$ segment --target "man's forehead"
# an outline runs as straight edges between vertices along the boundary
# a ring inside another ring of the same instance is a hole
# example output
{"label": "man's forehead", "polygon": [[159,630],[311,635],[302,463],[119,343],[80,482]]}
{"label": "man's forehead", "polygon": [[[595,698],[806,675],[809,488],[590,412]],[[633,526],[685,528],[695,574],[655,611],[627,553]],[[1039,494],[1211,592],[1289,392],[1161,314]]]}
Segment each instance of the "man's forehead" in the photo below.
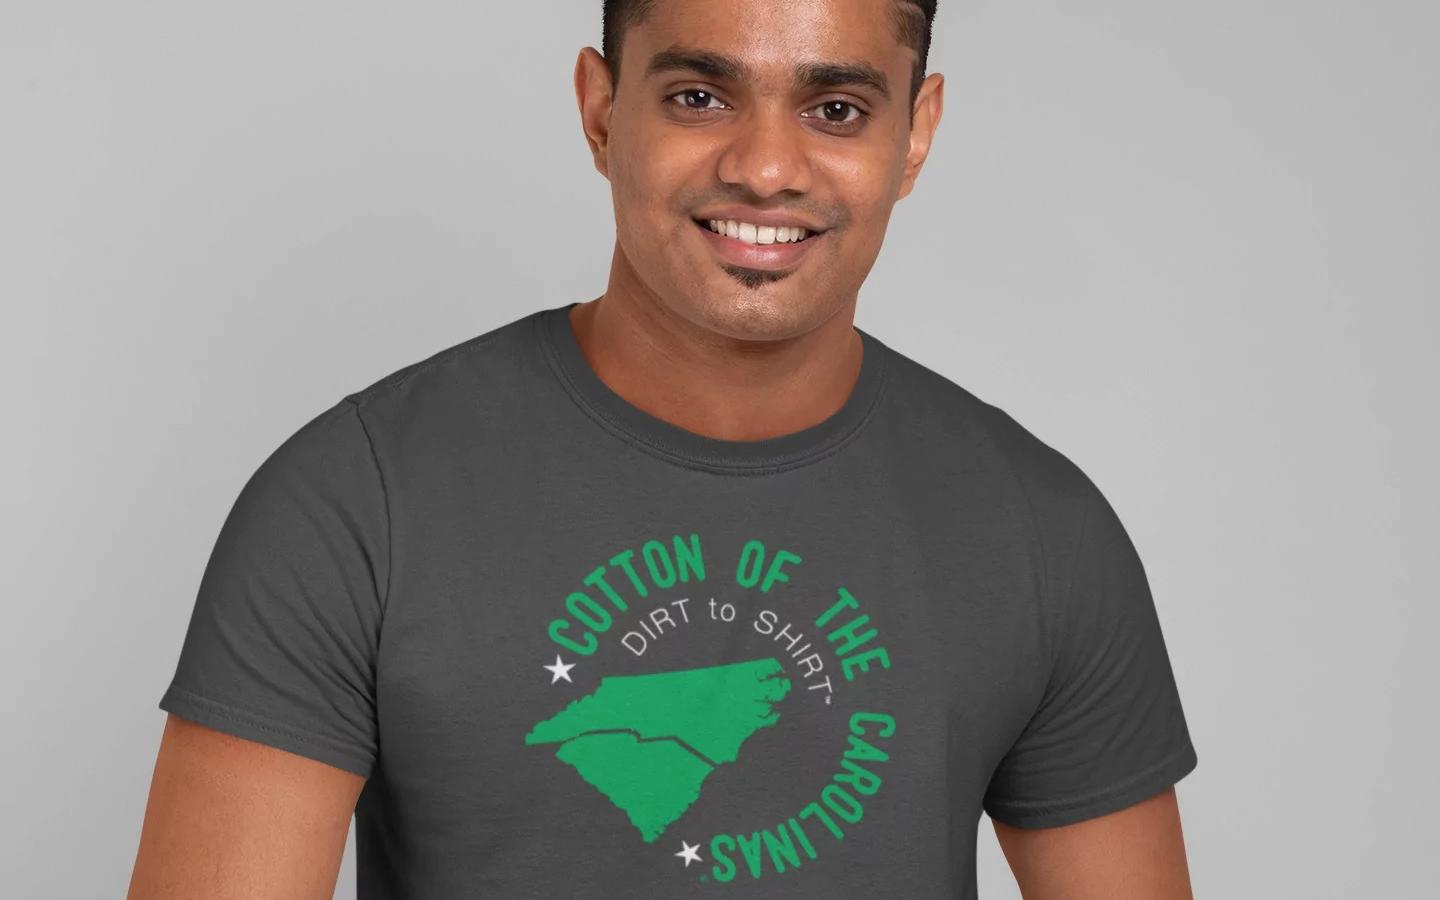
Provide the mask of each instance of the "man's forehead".
{"label": "man's forehead", "polygon": [[[914,51],[898,41],[890,0],[731,0],[722,2],[691,0],[656,0],[645,19],[626,34],[626,57],[642,63],[640,76],[676,69],[684,56],[719,66],[714,76],[749,82],[772,82],[789,86],[795,80],[805,81],[817,66],[846,66],[884,75],[909,69]],[[893,93],[894,73],[884,78]]]}

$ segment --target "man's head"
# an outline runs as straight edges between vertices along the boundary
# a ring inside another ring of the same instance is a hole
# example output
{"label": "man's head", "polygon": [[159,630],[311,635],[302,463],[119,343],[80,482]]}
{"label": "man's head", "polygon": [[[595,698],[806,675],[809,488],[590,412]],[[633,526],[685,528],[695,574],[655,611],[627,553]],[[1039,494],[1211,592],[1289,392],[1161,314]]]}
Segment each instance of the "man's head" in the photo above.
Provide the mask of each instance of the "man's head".
{"label": "man's head", "polygon": [[719,334],[750,340],[776,340],[807,333],[853,303],[878,254],[894,203],[908,194],[926,157],[942,110],[943,76],[924,76],[935,0],[611,0],[604,5],[604,56],[586,47],[576,64],[575,86],[585,132],[598,170],[610,180],[618,236],[610,289],[646,296],[676,315]]}

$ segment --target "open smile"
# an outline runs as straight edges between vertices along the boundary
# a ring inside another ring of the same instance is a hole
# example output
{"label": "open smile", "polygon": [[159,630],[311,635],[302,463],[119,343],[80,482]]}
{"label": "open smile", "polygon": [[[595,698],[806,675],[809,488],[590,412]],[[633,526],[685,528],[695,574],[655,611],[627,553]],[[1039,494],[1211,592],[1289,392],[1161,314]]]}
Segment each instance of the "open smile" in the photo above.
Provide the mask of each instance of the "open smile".
{"label": "open smile", "polygon": [[803,228],[782,226],[763,226],[732,220],[706,220],[692,219],[716,254],[724,261],[735,266],[764,270],[779,270],[796,266],[829,231],[810,232]]}

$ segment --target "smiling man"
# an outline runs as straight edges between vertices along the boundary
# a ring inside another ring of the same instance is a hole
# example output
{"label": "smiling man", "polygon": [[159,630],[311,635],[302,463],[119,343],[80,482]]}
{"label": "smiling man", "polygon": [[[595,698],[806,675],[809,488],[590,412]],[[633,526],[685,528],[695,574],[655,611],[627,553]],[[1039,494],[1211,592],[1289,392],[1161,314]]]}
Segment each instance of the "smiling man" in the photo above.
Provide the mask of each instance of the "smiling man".
{"label": "smiling man", "polygon": [[1191,896],[1174,786],[1197,762],[1143,567],[1115,512],[1085,474],[1006,415],[853,325],[859,292],[880,250],[894,204],[913,190],[942,116],[943,76],[924,73],[935,3],[918,0],[619,0],[605,4],[603,53],[582,49],[573,74],[583,136],[613,195],[616,245],[602,296],[537,311],[446,349],[345,396],[285,439],[242,487],[206,566],[172,682],[130,898],[329,897],[354,812],[360,897],[797,897],[974,898],[977,829],[986,814],[1028,900],[1166,900]]}

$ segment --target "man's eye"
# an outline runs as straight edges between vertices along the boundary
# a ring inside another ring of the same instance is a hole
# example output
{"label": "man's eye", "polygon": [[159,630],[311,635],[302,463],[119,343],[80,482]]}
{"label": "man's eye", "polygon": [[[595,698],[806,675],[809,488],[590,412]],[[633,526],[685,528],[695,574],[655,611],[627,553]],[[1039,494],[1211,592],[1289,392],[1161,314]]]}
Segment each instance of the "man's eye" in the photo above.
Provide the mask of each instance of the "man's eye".
{"label": "man's eye", "polygon": [[[855,104],[839,100],[832,100],[811,108],[809,112],[820,111],[818,117],[829,123],[849,125],[858,121],[867,114]],[[854,112],[852,117],[848,112]]]}
{"label": "man's eye", "polygon": [[721,108],[708,105],[712,101],[719,102],[713,93],[702,89],[689,89],[669,95],[666,99],[673,102],[676,97],[681,98],[677,104],[684,109],[694,110]]}

